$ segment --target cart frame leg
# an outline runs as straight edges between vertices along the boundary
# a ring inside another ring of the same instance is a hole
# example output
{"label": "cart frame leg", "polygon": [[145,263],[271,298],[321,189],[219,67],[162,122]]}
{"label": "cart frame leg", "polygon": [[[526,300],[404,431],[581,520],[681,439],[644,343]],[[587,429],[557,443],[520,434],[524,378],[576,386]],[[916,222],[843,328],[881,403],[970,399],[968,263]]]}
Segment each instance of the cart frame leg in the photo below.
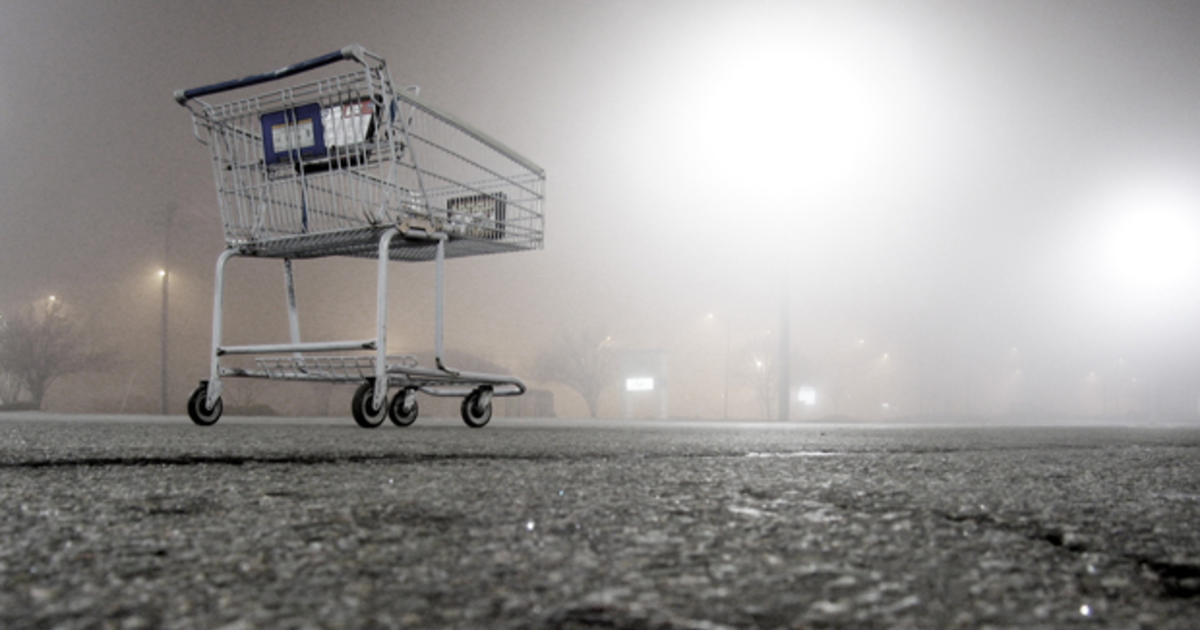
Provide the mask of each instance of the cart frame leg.
{"label": "cart frame leg", "polygon": [[[295,290],[294,276],[292,262],[291,258],[284,258],[283,263],[284,267],[285,287],[287,303],[290,339],[291,343],[298,344],[301,342],[298,311]],[[301,352],[297,352],[293,355],[298,360],[302,358]]]}
{"label": "cart frame leg", "polygon": [[435,362],[438,369],[444,371],[449,371],[446,367],[443,360],[444,344],[444,249],[445,238],[438,238],[435,257]]}
{"label": "cart frame leg", "polygon": [[226,249],[218,256],[214,281],[214,295],[213,306],[211,358],[209,379],[206,389],[206,406],[210,407],[214,406],[221,395],[222,385],[220,375],[220,353],[223,325],[223,292],[226,266],[228,261],[239,253],[235,249]]}
{"label": "cart frame leg", "polygon": [[390,260],[390,242],[399,232],[398,228],[393,227],[384,231],[380,238],[378,250],[377,271],[377,317],[375,374],[373,404],[376,408],[381,408],[385,403],[389,384],[387,370],[387,331],[388,299],[388,264]]}

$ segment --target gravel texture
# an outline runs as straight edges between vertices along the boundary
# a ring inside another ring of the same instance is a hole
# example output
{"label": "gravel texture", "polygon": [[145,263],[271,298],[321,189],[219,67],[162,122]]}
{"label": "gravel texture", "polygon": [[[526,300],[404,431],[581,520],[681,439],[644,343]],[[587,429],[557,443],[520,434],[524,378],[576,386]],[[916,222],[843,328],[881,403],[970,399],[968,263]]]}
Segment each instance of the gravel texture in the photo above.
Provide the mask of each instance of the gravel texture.
{"label": "gravel texture", "polygon": [[712,629],[719,628],[1050,627],[1193,628],[1200,602],[1200,429],[883,427],[496,421],[481,431],[422,418],[415,427],[362,430],[349,423],[226,422],[204,429],[185,422],[34,419],[0,421],[0,628],[349,628],[440,627]]}

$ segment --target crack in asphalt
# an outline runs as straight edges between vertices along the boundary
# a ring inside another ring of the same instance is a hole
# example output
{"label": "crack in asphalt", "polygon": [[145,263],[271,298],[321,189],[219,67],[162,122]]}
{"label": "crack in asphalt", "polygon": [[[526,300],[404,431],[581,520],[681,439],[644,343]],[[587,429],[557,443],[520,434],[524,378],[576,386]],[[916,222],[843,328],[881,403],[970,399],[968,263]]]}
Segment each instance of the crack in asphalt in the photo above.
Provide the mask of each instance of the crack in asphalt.
{"label": "crack in asphalt", "polygon": [[[647,460],[670,459],[743,458],[754,459],[835,457],[839,456],[949,454],[979,452],[993,452],[997,450],[1031,450],[1025,446],[1008,449],[982,448],[923,448],[868,450],[825,450],[819,449],[792,451],[713,451],[707,452],[634,454],[626,453],[550,453],[528,454],[466,453],[401,453],[326,455],[235,455],[231,454],[159,456],[87,457],[56,459],[0,461],[0,470],[11,469],[68,468],[77,467],[133,467],[219,465],[237,466],[258,464],[275,465],[317,465],[367,463],[413,464],[464,461],[586,461],[628,458]],[[1067,448],[1090,449],[1099,447],[1076,446]],[[954,515],[942,514],[953,521]],[[1033,449],[1038,450],[1051,447],[1038,446]]]}
{"label": "crack in asphalt", "polygon": [[[1105,551],[1088,544],[1082,539],[1070,536],[1058,528],[1048,527],[1035,523],[1024,525],[1003,522],[987,514],[955,514],[935,510],[936,515],[952,522],[972,522],[981,526],[1022,536],[1032,541],[1045,543],[1074,554],[1095,553]],[[1142,554],[1125,552],[1117,556],[1135,564],[1154,577],[1163,596],[1170,598],[1188,599],[1200,596],[1200,564],[1167,562]]]}
{"label": "crack in asphalt", "polygon": [[317,465],[367,463],[385,463],[408,464],[431,463],[454,461],[537,461],[566,459],[562,456],[549,455],[443,454],[423,454],[368,454],[328,456],[316,455],[309,456],[287,455],[274,456],[204,455],[134,457],[101,457],[0,462],[0,469],[30,469],[96,467],[130,467],[214,465],[237,466],[261,464],[270,465]]}
{"label": "crack in asphalt", "polygon": [[[326,455],[236,455],[228,454],[206,455],[95,457],[34,460],[0,461],[0,469],[43,469],[87,467],[130,467],[222,465],[227,466],[260,465],[299,465],[303,466],[369,463],[390,463],[403,465],[433,463],[504,461],[553,462],[627,459],[650,460],[685,458],[690,459],[764,457],[772,454],[713,451],[687,454],[673,453],[639,454],[621,453],[550,453],[528,454],[466,453],[398,453]],[[832,451],[816,453],[823,456],[846,454]],[[781,457],[796,456],[791,453],[780,453]]]}
{"label": "crack in asphalt", "polygon": [[81,467],[132,467],[217,465],[236,466],[260,464],[271,465],[315,465],[373,463],[413,464],[468,461],[590,461],[623,459],[646,460],[685,459],[740,459],[809,458],[876,454],[889,455],[897,453],[886,451],[814,450],[793,451],[747,451],[715,450],[682,453],[676,452],[645,453],[615,452],[504,454],[500,453],[386,453],[243,455],[234,454],[154,456],[75,457],[71,458],[0,461],[0,470],[11,469],[66,468]]}
{"label": "crack in asphalt", "polygon": [[1176,563],[1160,561],[1140,555],[1126,554],[1128,559],[1138,562],[1140,566],[1154,574],[1159,580],[1163,593],[1168,597],[1185,599],[1200,597],[1200,565],[1185,563]]}

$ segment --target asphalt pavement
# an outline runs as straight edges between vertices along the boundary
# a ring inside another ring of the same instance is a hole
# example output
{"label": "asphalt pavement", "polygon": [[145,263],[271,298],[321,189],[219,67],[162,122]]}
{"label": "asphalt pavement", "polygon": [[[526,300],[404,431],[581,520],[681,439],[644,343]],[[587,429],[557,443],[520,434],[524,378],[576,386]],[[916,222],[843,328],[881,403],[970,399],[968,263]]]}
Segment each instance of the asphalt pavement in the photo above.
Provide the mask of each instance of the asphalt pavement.
{"label": "asphalt pavement", "polygon": [[194,427],[184,418],[69,417],[5,413],[0,424],[0,628],[644,628],[1195,628],[1200,617],[1200,427],[894,426],[496,419],[479,431],[455,421],[422,419],[409,428],[358,429],[351,421],[225,418],[211,428]]}

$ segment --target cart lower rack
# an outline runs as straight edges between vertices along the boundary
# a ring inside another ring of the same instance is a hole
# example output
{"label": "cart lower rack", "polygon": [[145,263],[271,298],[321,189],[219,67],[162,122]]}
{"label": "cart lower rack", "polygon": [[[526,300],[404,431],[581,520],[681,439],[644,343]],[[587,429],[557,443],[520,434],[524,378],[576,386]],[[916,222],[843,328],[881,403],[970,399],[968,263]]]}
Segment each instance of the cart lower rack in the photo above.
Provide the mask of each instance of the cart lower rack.
{"label": "cart lower rack", "polygon": [[[463,397],[462,418],[470,427],[483,427],[491,418],[493,396],[521,395],[527,388],[517,377],[452,369],[443,362],[444,262],[447,257],[474,256],[542,248],[544,170],[503,144],[418,98],[415,89],[395,90],[384,61],[356,45],[267,73],[176,92],[176,100],[191,111],[195,137],[209,147],[227,248],[217,259],[215,278],[210,373],[188,400],[188,414],[197,425],[213,425],[222,414],[222,379],[253,378],[359,384],[351,403],[352,416],[361,427],[376,427],[387,417],[401,427],[412,423],[418,415],[417,394]],[[376,329],[371,337],[332,341],[301,341],[291,260],[334,256],[376,259]],[[288,305],[290,342],[233,346],[223,344],[224,283],[227,264],[234,257],[282,258]],[[388,264],[392,261],[433,261],[436,268],[435,366],[422,368],[413,356],[387,354]],[[250,87],[302,74],[320,74],[316,79],[262,93],[248,94]],[[257,354],[253,368],[225,366],[222,357]],[[324,69],[343,61],[356,63],[354,72],[333,73]],[[217,103],[208,97],[231,94],[236,97]]]}

